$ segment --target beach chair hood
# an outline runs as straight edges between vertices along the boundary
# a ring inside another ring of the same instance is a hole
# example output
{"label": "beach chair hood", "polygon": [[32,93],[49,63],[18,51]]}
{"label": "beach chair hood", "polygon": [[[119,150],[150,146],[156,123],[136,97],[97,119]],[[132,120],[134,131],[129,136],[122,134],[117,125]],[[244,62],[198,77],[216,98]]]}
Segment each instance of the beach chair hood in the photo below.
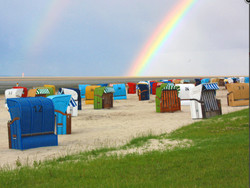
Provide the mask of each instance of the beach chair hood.
{"label": "beach chair hood", "polygon": [[25,98],[7,99],[7,102],[12,122],[8,123],[10,134],[9,140],[10,148],[17,149],[21,149],[21,150],[39,147],[48,146],[54,146],[58,145],[57,135],[54,134],[55,130],[54,106],[52,100],[42,97],[33,97],[29,98]]}
{"label": "beach chair hood", "polygon": [[125,84],[114,84],[113,87],[115,91],[114,96],[114,100],[128,99],[127,98],[126,92],[126,88]]}
{"label": "beach chair hood", "polygon": [[23,89],[21,88],[19,89],[9,89],[5,90],[5,96],[6,100],[8,98],[18,98],[22,97],[23,93]]}

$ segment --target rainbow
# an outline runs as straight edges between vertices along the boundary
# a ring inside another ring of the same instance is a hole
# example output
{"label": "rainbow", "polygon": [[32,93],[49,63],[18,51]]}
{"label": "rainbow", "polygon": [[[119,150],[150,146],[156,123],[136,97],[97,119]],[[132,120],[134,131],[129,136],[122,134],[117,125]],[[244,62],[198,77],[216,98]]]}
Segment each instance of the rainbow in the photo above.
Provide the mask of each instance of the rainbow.
{"label": "rainbow", "polygon": [[156,55],[159,50],[165,43],[182,19],[190,9],[195,2],[196,0],[181,0],[171,11],[171,12],[167,14],[161,23],[157,28],[137,57],[133,62],[131,67],[128,72],[127,76],[142,76],[142,75],[146,69],[150,64],[152,59]]}
{"label": "rainbow", "polygon": [[35,56],[39,54],[42,50],[48,40],[50,34],[55,30],[58,25],[58,24],[62,18],[63,11],[65,10],[70,2],[70,0],[51,0],[47,6],[46,5],[46,9],[44,13],[41,17],[36,23],[37,24],[32,26],[34,27],[30,30],[26,47],[26,52],[33,56]]}

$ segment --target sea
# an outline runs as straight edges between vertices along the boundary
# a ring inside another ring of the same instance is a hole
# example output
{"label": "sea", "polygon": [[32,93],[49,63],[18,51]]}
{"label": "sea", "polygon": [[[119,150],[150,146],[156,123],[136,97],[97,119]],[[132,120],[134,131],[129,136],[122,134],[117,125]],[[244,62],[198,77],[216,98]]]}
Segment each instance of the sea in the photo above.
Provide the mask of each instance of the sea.
{"label": "sea", "polygon": [[[51,85],[55,85],[56,88],[66,87],[74,88],[78,88],[79,83],[80,84],[91,84],[91,85],[107,83],[123,83],[132,82],[136,83],[140,81],[158,80],[162,80],[179,79],[190,80],[190,83],[194,83],[194,79],[196,78],[200,78],[202,77],[182,77],[178,76],[174,77],[173,76],[169,77],[165,76],[167,77],[0,77],[0,94],[4,94],[5,89],[9,89],[18,84],[19,86],[26,87],[30,89],[34,87],[40,87],[46,84]],[[203,76],[202,78],[208,78],[209,76],[205,77]]]}

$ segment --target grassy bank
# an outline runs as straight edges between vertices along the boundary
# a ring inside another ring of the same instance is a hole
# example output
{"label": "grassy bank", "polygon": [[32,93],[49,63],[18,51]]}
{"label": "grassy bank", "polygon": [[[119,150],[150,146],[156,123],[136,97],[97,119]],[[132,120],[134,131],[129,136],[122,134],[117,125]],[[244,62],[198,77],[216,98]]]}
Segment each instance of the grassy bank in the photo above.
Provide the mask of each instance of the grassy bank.
{"label": "grassy bank", "polygon": [[[121,148],[106,148],[63,157],[51,161],[41,162],[35,162],[33,167],[22,166],[17,160],[17,166],[20,166],[15,170],[8,170],[2,169],[0,172],[0,187],[248,187],[249,183],[249,110],[247,109],[195,123],[177,130],[168,135],[152,136],[137,138]],[[192,141],[191,145],[187,147],[176,147],[162,151],[155,151],[147,152],[141,155],[135,154],[131,154],[123,156],[115,155],[107,156],[107,153],[113,150],[128,149],[145,145],[151,139],[155,139],[182,140],[187,139]]]}

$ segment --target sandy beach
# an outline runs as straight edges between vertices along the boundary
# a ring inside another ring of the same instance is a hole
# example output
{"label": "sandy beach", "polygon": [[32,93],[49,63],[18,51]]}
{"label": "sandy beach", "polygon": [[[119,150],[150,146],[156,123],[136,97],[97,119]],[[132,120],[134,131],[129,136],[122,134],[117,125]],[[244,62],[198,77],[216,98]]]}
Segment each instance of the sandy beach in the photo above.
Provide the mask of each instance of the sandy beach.
{"label": "sandy beach", "polygon": [[[127,100],[119,100],[114,101],[114,108],[108,109],[94,110],[93,105],[85,105],[84,100],[82,98],[83,106],[82,111],[78,111],[78,117],[72,117],[72,135],[59,135],[58,138],[59,146],[55,147],[48,147],[38,148],[21,151],[8,148],[7,122],[10,118],[9,113],[4,106],[5,100],[3,95],[0,95],[0,166],[3,167],[5,166],[14,167],[17,159],[24,163],[32,164],[34,160],[43,160],[65,155],[71,153],[99,148],[104,146],[108,146],[110,147],[123,145],[133,138],[142,135],[146,135],[150,133],[155,134],[167,133],[198,120],[191,120],[190,106],[182,106],[180,111],[172,113],[156,113],[155,108],[155,95],[150,95],[151,99],[148,101],[139,101],[137,94],[129,94]],[[221,99],[223,114],[243,109],[249,107],[228,107],[226,99],[227,90],[221,88],[217,93],[217,98]]]}

